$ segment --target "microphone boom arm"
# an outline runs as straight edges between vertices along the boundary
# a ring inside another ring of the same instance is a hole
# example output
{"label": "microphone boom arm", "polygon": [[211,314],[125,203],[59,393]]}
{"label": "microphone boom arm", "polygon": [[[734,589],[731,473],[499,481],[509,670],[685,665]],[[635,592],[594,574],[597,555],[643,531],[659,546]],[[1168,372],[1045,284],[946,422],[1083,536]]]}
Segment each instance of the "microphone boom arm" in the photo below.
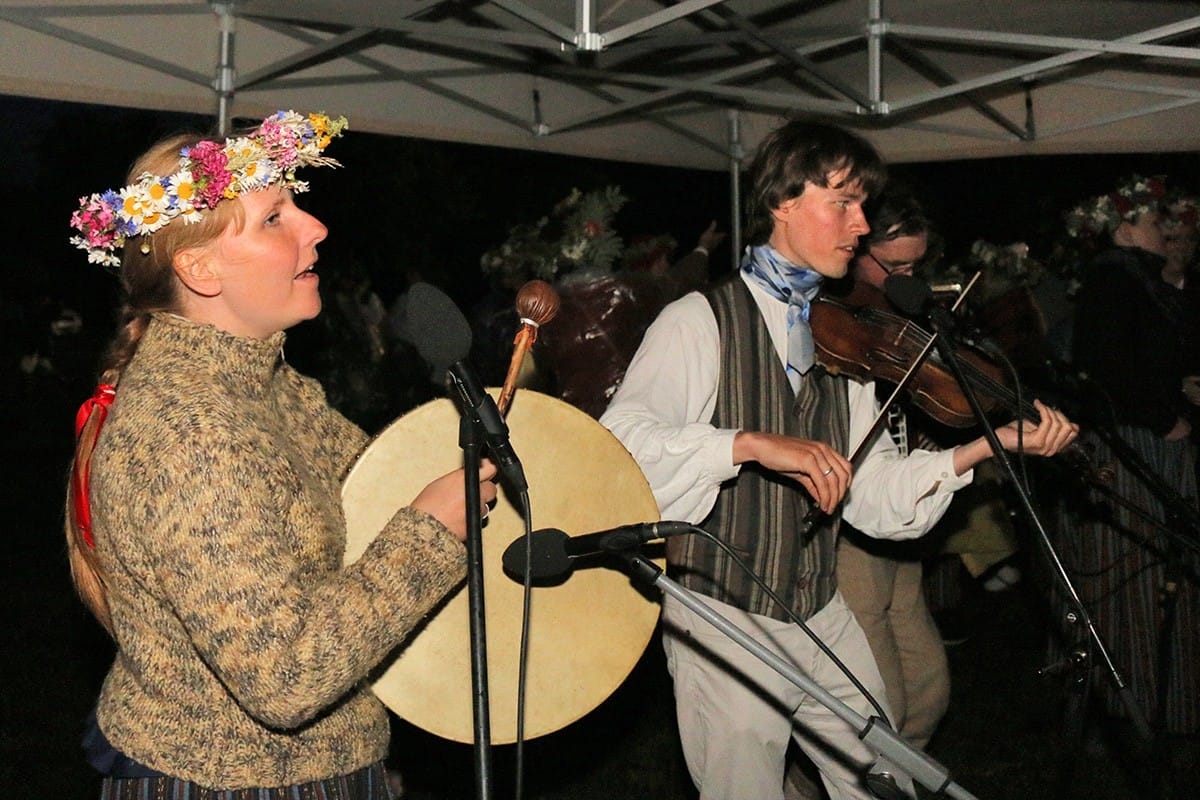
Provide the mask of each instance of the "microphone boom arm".
{"label": "microphone boom arm", "polygon": [[665,575],[659,567],[636,550],[624,550],[617,553],[628,565],[633,584],[649,588],[657,588],[662,594],[671,596],[827,708],[858,732],[860,738],[885,762],[937,794],[965,800],[978,800],[971,793],[952,781],[946,768],[906,742],[875,716],[868,720],[814,682],[795,667],[700,601],[689,591]]}

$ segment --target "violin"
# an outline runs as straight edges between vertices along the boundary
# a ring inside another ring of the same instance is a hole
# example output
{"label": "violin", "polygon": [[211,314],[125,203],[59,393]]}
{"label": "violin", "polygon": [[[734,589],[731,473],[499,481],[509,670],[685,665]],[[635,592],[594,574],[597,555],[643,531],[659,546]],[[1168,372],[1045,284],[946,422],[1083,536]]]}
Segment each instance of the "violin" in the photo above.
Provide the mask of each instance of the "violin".
{"label": "violin", "polygon": [[[860,380],[880,380],[900,386],[918,408],[943,425],[958,428],[970,427],[979,421],[959,382],[934,349],[935,335],[894,311],[882,290],[860,283],[846,296],[819,295],[811,304],[809,322],[814,337],[816,362],[833,374],[844,374]],[[1006,372],[981,351],[964,345],[955,348],[956,359],[974,396],[985,414],[1003,410],[1034,422],[1041,419],[1033,404],[1018,400],[1016,392],[1005,382]],[[1083,475],[1100,486],[1112,482],[1112,468],[1093,469],[1088,455],[1074,441],[1060,454]],[[887,412],[881,412],[865,437],[848,457],[853,464],[866,449]],[[809,530],[825,515],[813,505],[804,521]]]}
{"label": "violin", "polygon": [[[934,336],[911,320],[895,312],[881,290],[859,282],[850,294],[840,298],[826,294],[819,295],[811,304],[809,323],[814,337],[816,362],[833,374],[844,374],[860,380],[878,380],[904,387],[914,405],[939,423],[954,428],[967,428],[978,422],[973,409],[957,379],[933,348]],[[1005,370],[980,351],[964,344],[954,349],[969,385],[985,412],[1005,411],[1035,421],[1040,418],[1032,403],[1018,402],[1016,393],[1007,383]],[[909,376],[912,365],[923,359],[913,375]]]}

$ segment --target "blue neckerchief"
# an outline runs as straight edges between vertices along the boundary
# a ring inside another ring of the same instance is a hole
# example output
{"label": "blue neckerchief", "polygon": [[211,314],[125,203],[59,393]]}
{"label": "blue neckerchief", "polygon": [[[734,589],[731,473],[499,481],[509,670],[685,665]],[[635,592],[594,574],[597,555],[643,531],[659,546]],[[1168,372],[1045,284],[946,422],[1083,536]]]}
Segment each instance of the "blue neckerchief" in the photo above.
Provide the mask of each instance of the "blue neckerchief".
{"label": "blue neckerchief", "polygon": [[794,389],[798,387],[800,376],[807,373],[815,363],[815,348],[809,324],[810,303],[817,295],[824,277],[813,269],[792,264],[770,245],[747,246],[740,269],[756,283],[778,299],[788,304],[787,321],[788,338],[787,357],[787,372]]}

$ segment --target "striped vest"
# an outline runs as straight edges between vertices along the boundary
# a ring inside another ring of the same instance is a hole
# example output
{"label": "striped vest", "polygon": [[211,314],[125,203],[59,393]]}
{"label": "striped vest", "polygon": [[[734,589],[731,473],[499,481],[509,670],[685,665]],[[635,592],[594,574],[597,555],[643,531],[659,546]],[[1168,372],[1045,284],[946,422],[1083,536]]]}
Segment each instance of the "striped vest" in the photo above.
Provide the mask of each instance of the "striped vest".
{"label": "striped vest", "polygon": [[[816,367],[802,378],[798,394],[794,394],[755,302],[741,279],[736,276],[712,289],[707,295],[717,321],[721,343],[718,395],[712,422],[718,428],[773,432],[825,441],[844,454],[847,448],[849,414],[846,382]],[[701,526],[722,540],[801,619],[807,619],[828,603],[835,591],[836,538],[840,517],[829,519],[807,533],[804,519],[810,506],[808,494],[798,484],[752,463],[744,464],[738,476],[722,487],[714,507]],[[751,612],[782,620],[788,619],[786,610],[768,596],[725,551],[702,536],[669,539],[668,557],[679,582],[687,588]]]}

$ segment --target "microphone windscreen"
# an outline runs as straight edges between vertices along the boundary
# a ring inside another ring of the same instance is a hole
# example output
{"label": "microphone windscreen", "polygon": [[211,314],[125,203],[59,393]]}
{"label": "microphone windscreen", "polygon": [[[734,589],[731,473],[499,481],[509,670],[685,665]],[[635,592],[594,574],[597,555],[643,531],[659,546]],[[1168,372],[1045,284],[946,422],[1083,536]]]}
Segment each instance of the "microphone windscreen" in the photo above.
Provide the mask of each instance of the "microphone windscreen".
{"label": "microphone windscreen", "polygon": [[883,286],[886,297],[901,311],[909,316],[923,313],[931,303],[933,295],[929,285],[920,279],[910,275],[894,274],[885,278]]}
{"label": "microphone windscreen", "polygon": [[419,354],[430,366],[430,373],[438,383],[449,366],[455,362],[466,358],[471,349],[472,335],[469,322],[452,299],[438,288],[426,282],[416,282],[403,294],[397,298],[389,313],[388,324],[392,335],[413,345]]}
{"label": "microphone windscreen", "polygon": [[[530,551],[528,560],[531,576],[535,581],[562,576],[573,568],[567,552],[566,545],[569,537],[561,530],[549,528],[532,532],[528,545]],[[522,579],[525,574],[527,547],[526,537],[522,536],[517,538],[507,547],[502,556],[502,565],[505,572],[515,579]]]}

